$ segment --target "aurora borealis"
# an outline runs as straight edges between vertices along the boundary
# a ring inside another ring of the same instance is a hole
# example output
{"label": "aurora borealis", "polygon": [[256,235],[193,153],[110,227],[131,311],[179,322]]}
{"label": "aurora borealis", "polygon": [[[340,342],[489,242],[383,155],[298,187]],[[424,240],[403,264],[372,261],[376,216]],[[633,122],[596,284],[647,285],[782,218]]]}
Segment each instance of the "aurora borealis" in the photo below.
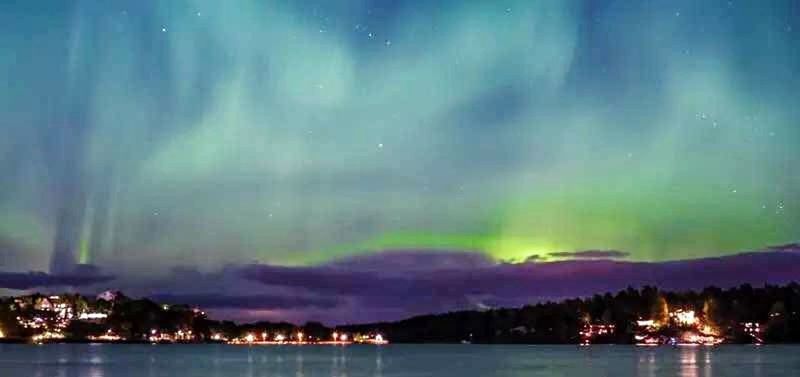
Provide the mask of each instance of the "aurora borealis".
{"label": "aurora borealis", "polygon": [[[800,1],[784,1],[239,1],[41,1],[0,3],[0,130],[0,271],[11,274],[42,270],[54,275],[109,274],[123,287],[144,294],[231,295],[231,290],[216,286],[184,287],[174,275],[209,274],[230,280],[230,270],[243,269],[248,293],[278,297],[308,285],[278,286],[253,270],[289,269],[315,275],[317,269],[387,256],[383,268],[415,271],[415,255],[469,269],[581,259],[580,255],[656,264],[676,260],[727,256],[800,241],[800,105]],[[426,307],[439,310],[472,305],[475,301],[459,299]],[[309,297],[279,301],[308,305],[321,292],[310,289]],[[349,302],[337,318],[345,318],[360,305]],[[394,304],[390,318],[406,313]],[[342,289],[341,295],[357,294],[358,289]],[[434,283],[437,294],[449,290]]]}

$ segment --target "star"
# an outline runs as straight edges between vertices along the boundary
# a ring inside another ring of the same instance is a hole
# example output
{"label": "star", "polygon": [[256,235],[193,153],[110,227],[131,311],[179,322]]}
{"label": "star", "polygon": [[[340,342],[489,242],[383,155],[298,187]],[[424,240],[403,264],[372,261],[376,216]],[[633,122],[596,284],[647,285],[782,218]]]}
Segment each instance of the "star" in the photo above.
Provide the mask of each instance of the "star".
{"label": "star", "polygon": [[383,148],[384,146],[384,144],[382,143],[378,143],[378,148]]}

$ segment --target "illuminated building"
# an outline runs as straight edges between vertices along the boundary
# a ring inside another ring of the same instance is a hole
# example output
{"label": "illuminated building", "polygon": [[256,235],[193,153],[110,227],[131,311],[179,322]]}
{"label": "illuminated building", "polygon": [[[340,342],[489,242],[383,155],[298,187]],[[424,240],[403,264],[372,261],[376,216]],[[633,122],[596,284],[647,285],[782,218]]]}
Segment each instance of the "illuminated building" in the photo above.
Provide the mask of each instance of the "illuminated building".
{"label": "illuminated building", "polygon": [[354,343],[373,344],[380,345],[384,344],[388,344],[389,342],[382,334],[378,333],[369,335],[356,334],[353,339]]}
{"label": "illuminated building", "polygon": [[687,310],[679,309],[674,312],[670,313],[670,317],[678,324],[684,326],[692,326],[696,325],[698,321],[693,310]]}
{"label": "illuminated building", "polygon": [[103,320],[108,318],[108,314],[102,313],[91,312],[87,313],[86,312],[79,314],[78,318],[79,320],[88,321],[96,321]]}
{"label": "illuminated building", "polygon": [[194,340],[194,336],[192,331],[190,330],[185,330],[187,331],[182,330],[178,330],[174,337],[175,341],[190,341]]}
{"label": "illuminated building", "polygon": [[115,300],[116,299],[118,294],[114,292],[110,291],[106,291],[97,295],[96,297],[98,300],[102,300],[110,302]]}
{"label": "illuminated building", "polygon": [[759,323],[755,322],[746,322],[740,324],[743,330],[746,335],[750,336],[755,344],[762,344],[763,340],[762,336],[763,328]]}
{"label": "illuminated building", "polygon": [[43,332],[43,333],[35,335],[32,337],[32,341],[36,343],[41,343],[47,340],[53,340],[64,339],[64,335],[60,332],[48,331]]}
{"label": "illuminated building", "polygon": [[377,344],[388,344],[388,340],[387,340],[380,334],[376,334],[373,341],[370,343]]}
{"label": "illuminated building", "polygon": [[646,335],[636,334],[634,337],[635,341],[635,345],[640,346],[656,346],[660,345],[664,343],[661,338],[653,335]]}
{"label": "illuminated building", "polygon": [[117,341],[124,340],[121,336],[114,334],[112,330],[109,329],[105,334],[98,336],[89,336],[88,338],[89,340],[98,341]]}
{"label": "illuminated building", "polygon": [[48,298],[44,297],[41,297],[36,300],[34,304],[34,308],[35,310],[44,311],[49,311],[53,310],[53,306],[51,302]]}
{"label": "illuminated building", "polygon": [[592,339],[598,336],[606,336],[613,335],[615,331],[615,325],[611,324],[585,324],[579,332],[580,340],[581,340],[580,345],[589,345]]}
{"label": "illuminated building", "polygon": [[332,342],[335,343],[347,343],[349,338],[347,334],[345,333],[333,332],[332,335]]}
{"label": "illuminated building", "polygon": [[698,333],[693,331],[687,331],[682,334],[677,341],[677,343],[673,342],[675,345],[682,346],[706,345],[708,346],[712,345],[716,345],[722,342],[722,339],[713,335],[709,334]]}
{"label": "illuminated building", "polygon": [[637,326],[645,328],[653,327],[655,326],[655,322],[652,320],[638,320],[637,322]]}

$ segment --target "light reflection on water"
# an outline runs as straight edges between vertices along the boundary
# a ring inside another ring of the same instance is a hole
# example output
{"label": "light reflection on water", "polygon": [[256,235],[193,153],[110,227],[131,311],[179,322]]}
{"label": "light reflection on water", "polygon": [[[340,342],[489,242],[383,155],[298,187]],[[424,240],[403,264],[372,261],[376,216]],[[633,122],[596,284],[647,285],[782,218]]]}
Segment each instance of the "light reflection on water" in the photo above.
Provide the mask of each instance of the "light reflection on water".
{"label": "light reflection on water", "polygon": [[507,377],[564,376],[576,377],[591,376],[640,376],[645,377],[674,376],[687,377],[744,376],[766,377],[800,375],[800,346],[769,346],[761,347],[739,346],[672,348],[641,348],[626,346],[594,346],[587,348],[568,346],[407,345],[334,347],[326,346],[299,346],[245,347],[214,345],[151,346],[147,345],[0,345],[0,376],[68,377],[177,376],[218,377],[258,377],[262,376],[293,377],[329,376],[333,377],[464,376],[503,376]]}
{"label": "light reflection on water", "polygon": [[692,347],[688,348],[680,348],[680,363],[681,367],[680,374],[681,377],[698,377],[697,355],[698,351],[697,347]]}
{"label": "light reflection on water", "polygon": [[654,377],[656,370],[656,364],[655,353],[645,353],[643,352],[638,354],[638,363],[637,367],[638,369],[636,375],[644,377]]}

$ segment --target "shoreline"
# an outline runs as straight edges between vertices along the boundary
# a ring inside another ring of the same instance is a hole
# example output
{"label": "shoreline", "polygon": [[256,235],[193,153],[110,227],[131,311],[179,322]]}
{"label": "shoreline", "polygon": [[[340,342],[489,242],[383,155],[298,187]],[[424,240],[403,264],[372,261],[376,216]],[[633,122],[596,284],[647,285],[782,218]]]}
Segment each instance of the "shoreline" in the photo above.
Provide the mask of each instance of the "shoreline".
{"label": "shoreline", "polygon": [[[0,340],[0,344],[48,345],[86,344],[109,345],[148,345],[152,346],[159,345],[174,346],[197,345],[223,345],[237,347],[262,347],[293,346],[297,347],[308,346],[348,347],[357,346],[387,346],[391,344],[378,344],[346,342],[269,342],[235,343],[208,341],[210,342],[159,342],[137,341],[102,341],[80,340],[61,340],[57,341],[33,342],[23,339],[14,339],[4,338]],[[420,345],[443,346],[447,345],[458,346],[556,346],[573,347],[589,349],[593,347],[622,346],[627,347],[656,349],[661,348],[687,348],[710,349],[729,346],[750,346],[754,347],[775,346],[800,346],[800,343],[770,343],[766,344],[746,343],[725,343],[713,345],[693,344],[657,345],[626,343],[595,343],[588,345],[577,343],[467,343],[445,342],[411,342],[399,343],[395,342],[390,345]]]}

